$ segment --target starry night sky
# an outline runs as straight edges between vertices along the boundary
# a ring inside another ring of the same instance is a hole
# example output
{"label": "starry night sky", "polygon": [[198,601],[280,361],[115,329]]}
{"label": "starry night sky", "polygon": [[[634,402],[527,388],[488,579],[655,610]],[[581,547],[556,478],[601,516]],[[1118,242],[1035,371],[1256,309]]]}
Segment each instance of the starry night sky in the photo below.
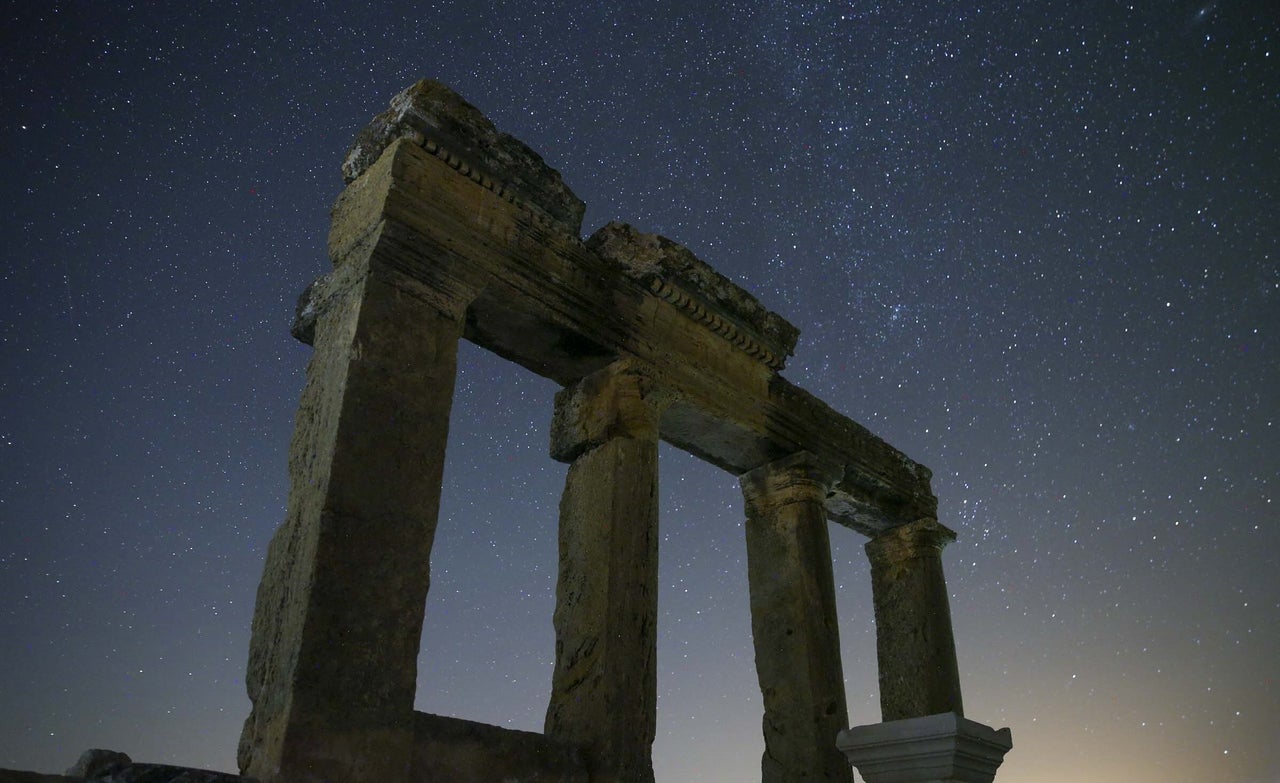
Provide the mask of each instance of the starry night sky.
{"label": "starry night sky", "polygon": [[[945,553],[967,716],[1015,732],[999,781],[1280,781],[1280,256],[1280,12],[1274,2],[799,3],[461,2],[435,4],[15,2],[0,19],[0,767],[62,771],[88,746],[124,750],[136,759],[232,770],[239,728],[249,709],[243,681],[254,592],[287,492],[286,451],[309,350],[287,334],[297,293],[326,267],[327,210],[341,189],[340,162],[356,131],[418,77],[439,78],[541,154],[588,205],[584,234],[615,218],[680,241],[803,331],[785,374],[933,470],[941,520],[961,536]],[[464,344],[419,673],[418,709],[539,731],[550,689],[557,506],[566,468],[546,457],[553,384]],[[663,446],[657,772],[659,782],[759,780],[760,704],[750,638],[741,498],[735,478]],[[831,529],[850,717],[854,725],[879,721],[869,574],[858,533]]]}

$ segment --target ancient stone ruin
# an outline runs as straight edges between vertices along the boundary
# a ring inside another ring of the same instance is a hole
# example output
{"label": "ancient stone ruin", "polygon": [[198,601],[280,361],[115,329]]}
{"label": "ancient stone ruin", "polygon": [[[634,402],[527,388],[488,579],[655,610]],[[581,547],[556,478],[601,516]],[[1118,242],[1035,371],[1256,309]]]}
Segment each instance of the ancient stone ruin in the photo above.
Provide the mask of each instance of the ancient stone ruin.
{"label": "ancient stone ruin", "polygon": [[[333,210],[328,248],[335,268],[305,293],[294,334],[314,346],[290,454],[291,487],[287,516],[271,543],[257,601],[247,679],[252,708],[238,747],[242,773],[264,782],[561,781],[609,783],[652,781],[651,745],[655,737],[659,438],[739,476],[745,499],[751,611],[758,677],[764,698],[764,781],[852,781],[851,761],[868,780],[991,780],[1009,736],[963,718],[941,551],[955,535],[939,523],[928,470],[779,375],[798,338],[798,330],[675,242],[615,222],[580,240],[583,204],[539,157],[441,84],[423,80],[405,91],[359,135],[343,166],[347,186]],[[562,385],[552,413],[551,456],[569,465],[560,514],[554,679],[542,735],[414,712],[416,669],[460,338],[465,338]],[[828,537],[828,519],[869,537],[884,723],[848,730]]]}

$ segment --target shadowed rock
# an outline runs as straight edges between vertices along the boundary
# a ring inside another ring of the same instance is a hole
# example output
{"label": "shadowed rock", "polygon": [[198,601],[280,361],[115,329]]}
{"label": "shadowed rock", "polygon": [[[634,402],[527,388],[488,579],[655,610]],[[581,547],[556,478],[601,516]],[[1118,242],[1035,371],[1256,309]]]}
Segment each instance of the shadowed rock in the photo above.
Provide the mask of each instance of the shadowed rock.
{"label": "shadowed rock", "polygon": [[74,766],[67,770],[66,775],[74,777],[91,778],[111,773],[132,764],[132,759],[126,754],[115,751],[103,749],[90,749],[83,752]]}
{"label": "shadowed rock", "polygon": [[87,783],[253,783],[252,779],[232,774],[170,765],[154,764],[132,764],[116,771],[85,779]]}
{"label": "shadowed rock", "polygon": [[73,766],[63,775],[51,775],[32,772],[0,769],[0,783],[257,783],[254,779],[228,773],[164,764],[134,763],[126,753],[102,749],[91,749],[84,752]]}

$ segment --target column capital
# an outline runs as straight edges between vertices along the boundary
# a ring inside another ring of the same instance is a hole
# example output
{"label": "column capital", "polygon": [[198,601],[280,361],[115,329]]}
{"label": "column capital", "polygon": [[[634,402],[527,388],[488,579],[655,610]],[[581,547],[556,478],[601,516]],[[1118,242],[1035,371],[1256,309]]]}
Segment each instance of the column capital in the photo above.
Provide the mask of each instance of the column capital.
{"label": "column capital", "polygon": [[775,508],[797,502],[811,502],[824,503],[830,489],[843,476],[843,467],[820,459],[808,451],[799,451],[760,466],[741,475],[739,479],[749,514],[763,513]]}
{"label": "column capital", "polygon": [[571,462],[581,454],[615,438],[655,438],[661,416],[675,396],[657,381],[651,367],[634,357],[625,357],[557,392],[551,430],[551,457],[562,462]]}
{"label": "column capital", "polygon": [[944,547],[956,540],[957,534],[931,517],[922,517],[916,521],[887,530],[866,543],[865,549],[873,564],[896,564],[926,556],[939,556]]}

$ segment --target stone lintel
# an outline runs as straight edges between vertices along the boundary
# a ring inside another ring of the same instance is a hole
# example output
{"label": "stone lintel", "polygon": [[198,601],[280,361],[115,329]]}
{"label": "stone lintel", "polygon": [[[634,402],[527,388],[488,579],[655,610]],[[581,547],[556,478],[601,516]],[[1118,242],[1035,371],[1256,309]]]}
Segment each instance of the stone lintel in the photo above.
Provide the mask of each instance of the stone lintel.
{"label": "stone lintel", "polygon": [[802,449],[844,466],[844,475],[827,500],[828,513],[835,521],[869,535],[937,512],[928,471],[866,429],[793,384],[670,301],[663,298],[565,232],[548,230],[526,209],[471,179],[409,139],[398,139],[344,191],[335,209],[329,249],[336,263],[368,242],[371,235],[394,239],[396,268],[453,299],[468,291],[477,292],[466,314],[466,338],[541,375],[568,386],[623,356],[634,356],[653,369],[676,399],[661,421],[662,438],[736,475]]}
{"label": "stone lintel", "polygon": [[775,370],[782,370],[786,357],[793,354],[800,331],[778,314],[768,310],[752,295],[715,270],[682,245],[659,235],[640,232],[628,224],[612,222],[597,230],[587,241],[587,247],[605,260],[616,265],[623,275],[681,309],[688,317],[719,334],[736,347]]}
{"label": "stone lintel", "polygon": [[1013,742],[1009,728],[995,729],[949,712],[850,728],[840,733],[837,745],[868,783],[990,783]]}
{"label": "stone lintel", "polygon": [[565,185],[559,172],[547,165],[539,155],[518,139],[500,131],[477,109],[439,81],[423,79],[393,97],[389,108],[377,116],[358,134],[343,163],[344,180],[350,183],[364,173],[393,141],[405,138],[440,157],[458,172],[500,195],[534,209],[577,237],[586,205]]}
{"label": "stone lintel", "polygon": [[864,426],[833,409],[824,400],[776,375],[769,383],[770,431],[774,442],[788,444],[781,453],[809,450],[824,460],[844,465],[844,475],[833,488],[827,502],[828,512],[834,521],[869,536],[925,516],[936,516],[937,501],[930,488],[932,472],[874,434]]}

